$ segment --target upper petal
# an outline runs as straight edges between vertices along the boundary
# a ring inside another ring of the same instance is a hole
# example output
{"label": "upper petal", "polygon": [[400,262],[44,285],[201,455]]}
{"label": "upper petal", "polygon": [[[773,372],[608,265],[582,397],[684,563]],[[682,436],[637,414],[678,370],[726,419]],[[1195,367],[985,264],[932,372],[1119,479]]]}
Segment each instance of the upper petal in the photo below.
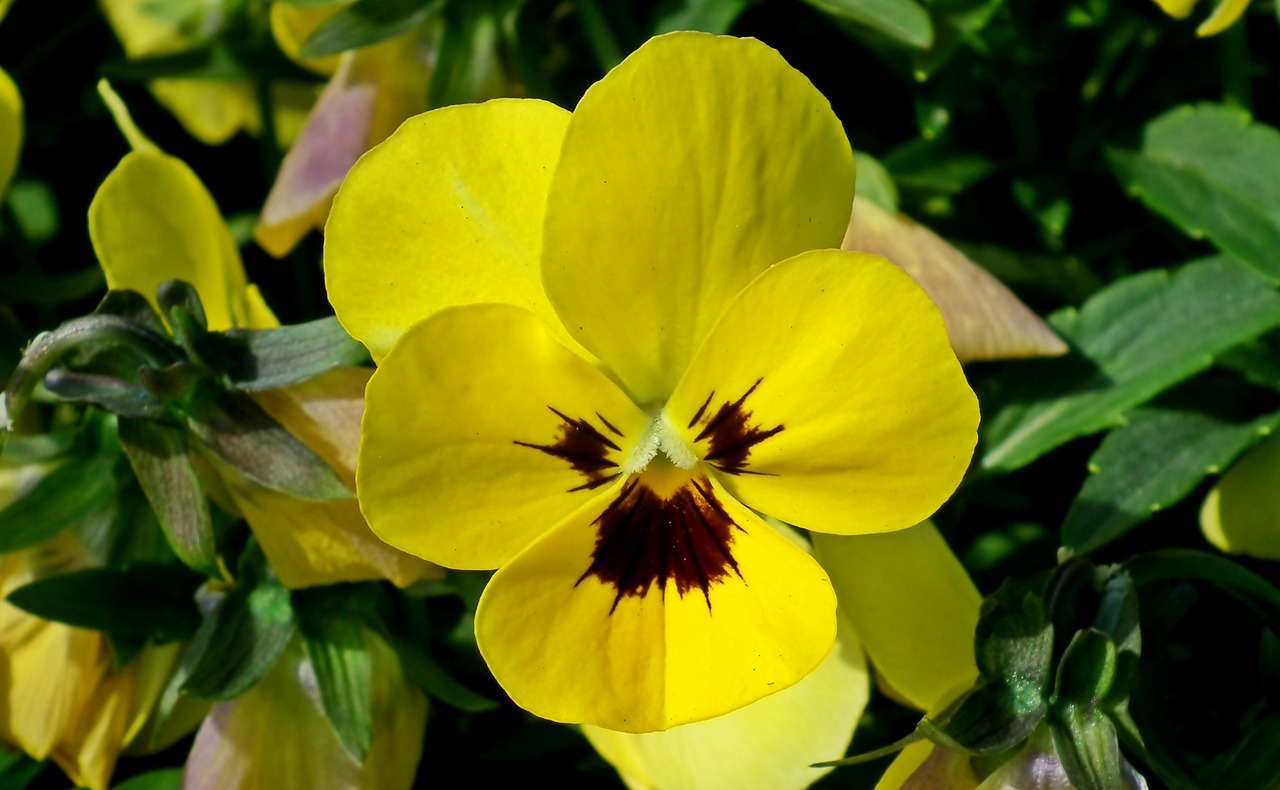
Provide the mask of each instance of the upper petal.
{"label": "upper petal", "polygon": [[448,567],[477,569],[498,567],[617,477],[627,448],[636,441],[650,420],[603,373],[559,343],[536,315],[509,305],[486,304],[458,307],[443,311],[408,330],[376,371],[368,387],[357,478],[358,500],[374,531],[391,545]]}
{"label": "upper petal", "polygon": [[516,703],[540,717],[635,733],[650,732],[720,716],[793,685],[811,672],[829,652],[835,636],[835,599],[825,574],[814,560],[715,485],[700,467],[690,472],[654,466],[575,512],[502,568],[490,579],[478,606],[475,624],[478,645],[495,677]]}
{"label": "upper petal", "polygon": [[325,274],[330,301],[344,327],[380,361],[407,327],[448,306],[499,301],[533,310],[567,340],[544,294],[537,269],[547,188],[557,160],[569,113],[543,101],[509,99],[437,109],[408,120],[391,137],[365,154],[351,169],[334,200],[325,231]]}
{"label": "upper petal", "polygon": [[720,472],[723,484],[748,506],[797,526],[821,532],[861,534],[905,528],[926,519],[956,490],[976,442],[978,404],[950,347],[938,309],[898,266],[865,254],[830,250],[809,252],[778,264],[757,278],[728,308],[698,353],[663,412],[703,458]]}
{"label": "upper petal", "polygon": [[808,249],[838,246],[848,220],[855,179],[852,154],[841,125],[823,96],[771,48],[757,41],[683,32],[652,38],[585,93],[572,116],[548,197],[541,273],[549,296],[568,331],[615,372],[639,403],[665,399],[727,302],[768,265]]}
{"label": "upper petal", "polygon": [[156,151],[135,151],[126,155],[99,188],[89,209],[90,237],[111,289],[136,289],[154,303],[157,285],[177,278],[193,284],[202,300],[210,329],[221,330],[237,326],[274,325],[274,320],[250,291],[239,254],[214,201],[195,173],[183,161]]}

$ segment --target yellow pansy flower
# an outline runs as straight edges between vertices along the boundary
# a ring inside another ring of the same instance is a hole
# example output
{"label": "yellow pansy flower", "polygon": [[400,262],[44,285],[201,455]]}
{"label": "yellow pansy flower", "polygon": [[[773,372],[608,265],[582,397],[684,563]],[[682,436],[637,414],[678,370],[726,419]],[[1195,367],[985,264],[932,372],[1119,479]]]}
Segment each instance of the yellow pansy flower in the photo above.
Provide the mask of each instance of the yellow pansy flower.
{"label": "yellow pansy flower", "polygon": [[[209,145],[223,144],[241,130],[256,134],[262,129],[260,104],[252,81],[191,78],[159,78],[149,81],[148,86],[158,102],[166,108],[193,137]],[[172,2],[162,11],[148,0],[98,0],[107,19],[129,58],[159,57],[187,51],[198,43],[198,37],[173,18],[177,9]],[[297,134],[316,95],[315,87],[302,83],[273,83],[271,87],[277,136],[281,142],[291,141]],[[216,21],[222,12],[212,0],[187,0],[190,17]]]}
{"label": "yellow pansy flower", "polygon": [[1213,487],[1203,504],[1200,515],[1202,531],[1208,541],[1224,552],[1247,555],[1272,560],[1280,560],[1280,489],[1276,484],[1280,477],[1280,440],[1273,436],[1252,449],[1236,462]]}
{"label": "yellow pansy flower", "polygon": [[[125,156],[100,187],[89,210],[90,237],[111,289],[133,289],[153,300],[159,283],[178,278],[192,283],[201,297],[211,330],[276,327],[277,321],[254,285],[248,283],[236,246],[210,194],[186,163],[144,145]],[[220,503],[243,514],[285,586],[294,587],[385,578],[402,587],[440,570],[385,544],[371,533],[355,502],[309,502],[263,488],[224,468],[218,471],[227,491]],[[256,395],[260,405],[321,457],[353,488],[357,440],[368,370],[341,367],[300,384]]]}
{"label": "yellow pansy flower", "polygon": [[242,696],[214,705],[197,734],[184,771],[183,790],[265,790],[269,788],[305,788],[309,790],[407,790],[413,783],[421,755],[428,708],[427,696],[409,683],[393,650],[376,633],[364,632],[372,663],[371,716],[373,731],[370,752],[361,764],[344,749],[319,700],[315,670],[296,637],[268,673]]}
{"label": "yellow pansy flower", "polygon": [[[52,758],[75,785],[98,790],[106,790],[120,752],[139,735],[179,657],[180,645],[147,646],[123,668],[114,669],[107,637],[100,632],[73,627],[35,617],[3,600],[14,590],[47,576],[85,568],[90,563],[76,534],[70,530],[35,547],[0,556],[0,698],[0,742],[14,745],[36,759]],[[31,467],[0,469],[0,508],[12,500],[37,472]]]}
{"label": "yellow pansy flower", "polygon": [[824,98],[772,49],[754,40],[678,32],[651,40],[586,92],[573,115],[541,101],[509,100],[445,108],[414,118],[351,169],[326,227],[326,283],[340,321],[381,362],[369,385],[358,471],[360,505],[378,535],[399,548],[448,567],[497,570],[480,601],[475,628],[480,648],[493,674],[518,705],[546,718],[630,732],[656,731],[724,714],[796,683],[822,662],[835,638],[835,596],[823,567],[760,519],[756,510],[818,533],[861,534],[903,530],[931,514],[957,486],[976,441],[977,404],[950,349],[938,310],[902,270],[876,257],[839,250],[854,190],[853,158],[843,129]]}
{"label": "yellow pansy flower", "polygon": [[322,59],[301,59],[298,50],[315,29],[342,7],[302,8],[278,1],[271,8],[272,30],[281,49],[299,64],[331,77],[281,165],[254,232],[255,239],[269,253],[279,258],[288,253],[308,231],[323,228],[333,196],[351,165],[369,148],[385,139],[407,118],[426,109],[440,31],[438,25],[426,25],[374,45]]}
{"label": "yellow pansy flower", "polygon": [[10,77],[4,70],[0,68],[0,196],[3,196],[17,168],[23,137],[23,105],[20,93]]}
{"label": "yellow pansy flower", "polygon": [[[1219,0],[1209,16],[1198,27],[1196,32],[1199,37],[1213,36],[1223,32],[1237,21],[1249,6],[1251,0]],[[1156,4],[1168,15],[1177,19],[1189,17],[1198,0],[1155,0]]]}

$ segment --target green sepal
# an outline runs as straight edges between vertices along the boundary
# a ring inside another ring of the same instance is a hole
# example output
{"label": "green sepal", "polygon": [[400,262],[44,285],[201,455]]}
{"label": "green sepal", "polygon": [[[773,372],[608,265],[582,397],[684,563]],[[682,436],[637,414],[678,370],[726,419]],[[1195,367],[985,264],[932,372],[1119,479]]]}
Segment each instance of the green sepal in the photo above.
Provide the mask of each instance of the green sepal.
{"label": "green sepal", "polygon": [[7,599],[10,604],[38,617],[79,627],[128,636],[146,637],[159,642],[181,641],[192,638],[200,624],[200,614],[194,603],[194,592],[200,580],[183,567],[139,564],[124,570],[106,569],[90,569],[51,577],[30,583],[10,593]]}
{"label": "green sepal", "polygon": [[333,470],[318,456],[276,421],[246,394],[225,390],[210,382],[199,382],[183,408],[191,431],[212,454],[250,480],[264,487],[309,501],[335,501],[352,499],[353,495]]}
{"label": "green sepal", "polygon": [[305,59],[333,55],[377,43],[409,31],[426,20],[437,8],[439,0],[359,0],[344,8],[316,29],[300,48],[298,56]]}
{"label": "green sepal", "polygon": [[1121,759],[1116,730],[1101,707],[1103,699],[1110,693],[1116,675],[1117,649],[1108,635],[1099,630],[1088,629],[1077,632],[1059,662],[1054,696],[1048,720],[1056,750],[1073,787],[1083,790],[1109,790],[1123,786]]}
{"label": "green sepal", "polygon": [[1046,616],[1044,600],[1023,585],[1007,581],[997,592],[984,601],[975,637],[975,655],[980,674],[989,681],[1006,683],[1029,698],[1047,696],[1052,662],[1054,627]]}
{"label": "green sepal", "polygon": [[207,317],[198,294],[191,284],[181,280],[172,280],[162,283],[157,290],[157,301],[168,321],[175,339],[195,361],[199,361],[198,346],[201,341],[208,333]]}
{"label": "green sepal", "polygon": [[1048,707],[1040,696],[1027,693],[1002,683],[992,682],[970,690],[936,716],[923,718],[916,728],[927,738],[942,747],[975,755],[993,755],[1010,749],[1030,736],[1043,718]]}
{"label": "green sepal", "polygon": [[284,651],[295,631],[296,621],[290,593],[265,569],[242,573],[241,583],[221,600],[199,626],[189,653],[188,670],[181,692],[197,699],[220,701],[233,699],[247,691],[267,673]]}
{"label": "green sepal", "polygon": [[365,640],[364,627],[360,620],[348,614],[304,609],[300,612],[299,624],[307,654],[315,671],[320,698],[325,714],[347,752],[359,763],[364,763],[372,744],[373,734],[372,709],[372,662]]}
{"label": "green sepal", "polygon": [[234,390],[259,391],[280,388],[311,378],[340,365],[357,365],[369,358],[362,344],[350,337],[333,316],[301,324],[261,330],[234,329],[204,336],[198,344],[197,350],[202,360],[223,376],[226,384]]}
{"label": "green sepal", "polygon": [[93,312],[99,315],[114,315],[140,324],[150,331],[162,336],[167,334],[167,330],[159,315],[146,297],[136,291],[124,289],[108,291]]}
{"label": "green sepal", "polygon": [[119,485],[114,472],[116,459],[114,455],[102,453],[88,456],[74,457],[41,479],[24,495],[0,510],[0,554],[32,547],[55,536],[64,530],[113,513]]}
{"label": "green sepal", "polygon": [[173,551],[184,564],[203,575],[224,578],[219,565],[211,515],[207,499],[189,459],[186,438],[182,430],[155,422],[121,418],[119,422],[119,439],[141,486]]}
{"label": "green sepal", "polygon": [[145,387],[126,380],[111,376],[89,373],[77,373],[55,368],[46,375],[43,382],[45,387],[62,401],[90,404],[122,417],[155,420],[166,418],[167,408]]}

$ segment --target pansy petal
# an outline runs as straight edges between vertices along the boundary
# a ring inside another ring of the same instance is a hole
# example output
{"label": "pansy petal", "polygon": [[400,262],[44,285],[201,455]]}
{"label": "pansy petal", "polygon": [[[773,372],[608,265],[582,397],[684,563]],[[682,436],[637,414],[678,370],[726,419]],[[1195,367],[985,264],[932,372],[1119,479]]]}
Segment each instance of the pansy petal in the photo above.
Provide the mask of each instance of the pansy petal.
{"label": "pansy petal", "polygon": [[933,525],[926,522],[908,529],[885,534],[846,536],[812,534],[815,557],[829,573],[842,610],[854,626],[878,672],[894,691],[919,709],[928,710],[962,683],[967,688],[977,676],[973,643],[982,598],[966,572]]}
{"label": "pansy petal", "polygon": [[4,70],[0,68],[0,196],[4,195],[9,183],[17,168],[18,160],[23,138],[23,106],[21,97],[14,82]]}
{"label": "pansy petal", "polygon": [[273,667],[254,687],[236,699],[215,705],[197,733],[183,778],[183,790],[256,790],[268,788],[306,788],[310,790],[407,790],[412,784],[421,753],[427,713],[427,697],[408,684],[396,656],[380,637],[366,630],[365,639],[372,663],[372,747],[363,764],[357,763],[344,748],[320,705],[315,672],[298,640],[294,641]]}
{"label": "pansy petal", "polygon": [[102,183],[89,208],[90,237],[111,289],[135,289],[154,302],[157,287],[166,280],[181,279],[194,285],[202,300],[211,330],[249,325],[250,306],[245,273],[233,241],[211,196],[191,169],[179,159],[154,151],[128,153]]}
{"label": "pansy petal", "polygon": [[567,340],[543,292],[537,267],[547,187],[558,158],[568,113],[546,102],[514,99],[440,108],[408,120],[391,137],[364,155],[348,174],[334,202],[325,230],[325,272],[329,298],[342,325],[380,361],[407,327],[445,307],[482,302],[510,303],[537,312]]}
{"label": "pansy petal", "polygon": [[938,309],[901,269],[876,256],[828,250],[808,252],[780,263],[761,275],[731,304],[698,353],[664,411],[667,421],[719,474],[726,487],[748,506],[805,529],[842,534],[864,534],[905,528],[926,519],[956,489],[976,443],[977,402],[950,347]]}
{"label": "pansy petal", "polygon": [[968,755],[939,747],[926,739],[912,743],[902,750],[890,765],[876,786],[876,790],[974,790],[979,786]]}
{"label": "pansy petal", "polygon": [[1049,327],[998,280],[928,228],[901,214],[894,215],[866,200],[856,200],[842,248],[881,256],[904,269],[926,292],[942,312],[953,349],[961,362],[1065,354],[1069,348]]}
{"label": "pansy petal", "polygon": [[707,721],[683,725],[664,732],[637,734],[623,733],[592,726],[583,727],[584,733],[595,749],[611,763],[630,788],[709,790],[732,787],[805,788],[832,769],[811,768],[812,764],[844,754],[868,698],[868,675],[860,646],[849,623],[840,618],[837,641],[819,667],[795,685],[741,709]]}
{"label": "pansy petal", "polygon": [[[322,227],[327,217],[331,200],[349,169],[368,148],[377,89],[373,81],[358,79],[353,72],[354,55],[343,59],[343,65],[326,86],[295,143],[286,155],[255,227],[254,237],[265,250],[275,257],[284,257],[310,229]],[[278,2],[273,8],[284,7]]]}
{"label": "pansy petal", "polygon": [[1212,13],[1197,29],[1197,35],[1201,37],[1216,35],[1224,31],[1236,22],[1249,6],[1251,0],[1219,0]]}
{"label": "pansy petal", "polygon": [[408,330],[384,360],[368,385],[357,481],[360,504],[374,531],[391,545],[447,567],[477,569],[498,567],[618,476],[626,451],[650,422],[602,372],[558,342],[535,314],[509,305],[486,304],[447,309]]}
{"label": "pansy petal", "polygon": [[577,511],[497,572],[486,587],[475,616],[478,645],[496,679],[520,707],[553,721],[586,723],[624,732],[652,732],[725,714],[793,685],[812,671],[828,653],[835,638],[834,596],[824,571],[812,558],[715,485],[700,467],[690,472],[654,465]]}
{"label": "pansy petal", "polygon": [[847,223],[855,182],[852,154],[841,124],[822,95],[771,48],[758,41],[680,32],[651,39],[587,91],[574,112],[548,197],[542,273],[547,292],[568,331],[608,365],[641,404],[665,398],[728,301],[766,267],[804,250],[838,246]]}
{"label": "pansy petal", "polygon": [[1280,476],[1280,437],[1268,439],[1251,450],[1232,466],[1209,493],[1201,509],[1201,527],[1207,540],[1222,551],[1280,561]]}

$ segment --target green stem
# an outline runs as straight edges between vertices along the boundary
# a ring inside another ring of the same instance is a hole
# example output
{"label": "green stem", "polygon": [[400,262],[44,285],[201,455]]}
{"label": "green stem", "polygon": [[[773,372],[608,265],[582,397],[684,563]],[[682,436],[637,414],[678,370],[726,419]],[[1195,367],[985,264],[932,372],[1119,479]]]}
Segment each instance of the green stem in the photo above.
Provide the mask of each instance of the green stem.
{"label": "green stem", "polygon": [[1246,18],[1243,17],[1220,35],[1224,103],[1251,111],[1253,104],[1253,97],[1248,46],[1246,35]]}

